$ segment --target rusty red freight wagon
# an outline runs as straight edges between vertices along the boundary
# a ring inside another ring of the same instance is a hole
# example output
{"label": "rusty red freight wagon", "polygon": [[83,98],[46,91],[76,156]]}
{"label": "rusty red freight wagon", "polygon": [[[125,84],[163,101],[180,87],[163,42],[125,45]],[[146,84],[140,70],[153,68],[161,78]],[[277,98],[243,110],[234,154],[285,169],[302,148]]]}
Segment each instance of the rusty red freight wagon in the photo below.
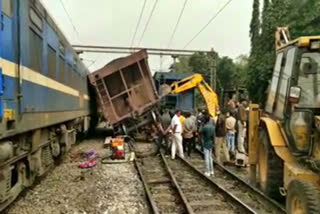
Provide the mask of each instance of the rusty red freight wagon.
{"label": "rusty red freight wagon", "polygon": [[159,102],[159,97],[155,88],[148,63],[148,55],[146,50],[142,50],[129,56],[116,59],[112,61],[102,68],[90,74],[89,77],[90,82],[94,87],[105,119],[113,126],[117,126],[129,119],[134,119],[150,110],[155,104]]}

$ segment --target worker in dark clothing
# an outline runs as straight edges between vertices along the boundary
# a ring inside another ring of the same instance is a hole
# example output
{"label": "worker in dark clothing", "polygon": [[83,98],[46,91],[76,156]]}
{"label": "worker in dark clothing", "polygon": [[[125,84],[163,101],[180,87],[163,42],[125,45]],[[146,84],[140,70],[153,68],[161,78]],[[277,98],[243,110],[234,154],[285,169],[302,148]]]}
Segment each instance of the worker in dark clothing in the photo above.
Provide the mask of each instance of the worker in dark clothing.
{"label": "worker in dark clothing", "polygon": [[247,107],[247,103],[245,100],[240,103],[238,108],[237,123],[238,128],[237,145],[238,151],[241,153],[245,153],[244,140],[245,140],[247,121],[248,116],[247,113],[246,109]]}
{"label": "worker in dark clothing", "polygon": [[231,161],[230,160],[229,152],[226,139],[226,133],[225,118],[223,114],[219,111],[217,111],[218,116],[215,129],[216,136],[215,147],[215,157],[218,163],[221,163],[221,149],[222,149],[224,156],[225,161],[227,162]]}
{"label": "worker in dark clothing", "polygon": [[166,154],[169,154],[170,152],[171,145],[170,143],[168,134],[167,134],[171,124],[171,118],[169,112],[165,109],[164,109],[160,111],[160,120],[157,125],[158,131],[158,137],[157,141],[158,147],[158,151],[160,151],[160,148],[163,143],[163,140],[165,143],[165,149]]}
{"label": "worker in dark clothing", "polygon": [[212,150],[214,142],[215,136],[215,128],[213,124],[214,123],[210,123],[210,119],[209,115],[205,115],[204,118],[204,125],[200,130],[200,135],[202,136],[203,142],[204,151],[205,161],[206,172],[205,173],[206,176],[214,176],[213,162],[212,155]]}
{"label": "worker in dark clothing", "polygon": [[190,112],[187,112],[186,114],[186,118],[183,124],[183,144],[184,150],[190,158],[192,150],[194,150],[195,146],[194,132],[196,132],[196,122],[194,118],[192,117]]}

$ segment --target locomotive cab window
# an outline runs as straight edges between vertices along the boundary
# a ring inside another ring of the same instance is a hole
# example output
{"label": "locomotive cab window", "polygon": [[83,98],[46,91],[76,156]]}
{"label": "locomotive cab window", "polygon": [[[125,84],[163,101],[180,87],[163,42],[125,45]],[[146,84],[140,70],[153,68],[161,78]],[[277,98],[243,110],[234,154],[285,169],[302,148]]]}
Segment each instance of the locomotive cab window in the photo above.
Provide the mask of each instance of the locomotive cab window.
{"label": "locomotive cab window", "polygon": [[53,79],[57,78],[56,77],[56,51],[54,49],[49,46],[48,47],[48,76]]}
{"label": "locomotive cab window", "polygon": [[65,83],[66,81],[65,72],[66,74],[65,69],[65,61],[61,55],[59,58],[59,79],[61,83]]}
{"label": "locomotive cab window", "polygon": [[65,47],[61,42],[59,45],[59,52],[61,56],[64,56],[65,54]]}
{"label": "locomotive cab window", "polygon": [[4,14],[9,17],[12,17],[13,13],[13,0],[2,0],[2,10],[3,14]]}
{"label": "locomotive cab window", "polygon": [[72,86],[72,74],[73,70],[72,72],[72,67],[69,63],[67,67],[68,68],[67,71],[67,83],[71,88]]}
{"label": "locomotive cab window", "polygon": [[41,37],[31,29],[30,30],[30,68],[38,72],[41,72],[42,66],[42,51],[43,41]]}
{"label": "locomotive cab window", "polygon": [[41,25],[43,24],[42,21],[41,17],[34,11],[36,10],[30,9],[30,17],[31,21],[38,29],[42,31],[43,26]]}

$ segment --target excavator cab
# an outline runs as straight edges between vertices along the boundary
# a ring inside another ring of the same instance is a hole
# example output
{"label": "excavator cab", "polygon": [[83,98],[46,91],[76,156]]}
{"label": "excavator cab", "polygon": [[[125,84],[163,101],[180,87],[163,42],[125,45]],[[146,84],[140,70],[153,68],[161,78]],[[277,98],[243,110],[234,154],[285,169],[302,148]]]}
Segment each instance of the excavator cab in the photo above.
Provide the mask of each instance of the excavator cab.
{"label": "excavator cab", "polygon": [[259,106],[254,104],[250,106],[249,127],[249,160],[251,176],[251,182],[258,185],[265,194],[282,202],[285,196],[286,204],[286,210],[288,214],[297,213],[311,214],[319,213],[320,207],[320,102],[320,36],[301,37],[290,42],[290,36],[287,28],[278,28],[276,35],[276,60],[273,74],[264,111],[259,110]]}

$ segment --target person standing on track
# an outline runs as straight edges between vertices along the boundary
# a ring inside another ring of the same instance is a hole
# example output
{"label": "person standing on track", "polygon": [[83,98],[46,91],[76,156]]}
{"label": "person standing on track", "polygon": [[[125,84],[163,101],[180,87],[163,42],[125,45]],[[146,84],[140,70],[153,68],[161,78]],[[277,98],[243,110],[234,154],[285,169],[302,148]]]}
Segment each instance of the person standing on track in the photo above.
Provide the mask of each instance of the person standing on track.
{"label": "person standing on track", "polygon": [[226,163],[230,161],[229,153],[227,145],[226,136],[226,131],[225,118],[223,114],[219,111],[217,111],[218,116],[217,119],[215,133],[216,133],[215,150],[215,156],[218,163],[221,163],[221,149],[222,149]]}
{"label": "person standing on track", "polygon": [[171,121],[172,140],[171,153],[171,158],[174,159],[175,159],[176,151],[176,149],[178,149],[179,155],[183,158],[184,158],[182,141],[183,141],[182,136],[182,125],[180,121],[181,112],[180,110],[176,110],[175,114]]}
{"label": "person standing on track", "polygon": [[171,124],[171,118],[169,112],[167,111],[168,110],[164,108],[160,110],[160,116],[159,118],[160,120],[157,125],[158,131],[158,137],[157,141],[158,147],[158,153],[160,150],[160,148],[163,143],[164,140],[165,144],[165,153],[168,154],[170,153],[170,142],[168,134],[167,134]]}
{"label": "person standing on track", "polygon": [[205,125],[200,129],[200,135],[202,136],[203,142],[204,151],[205,161],[206,172],[205,173],[206,176],[214,176],[214,172],[212,154],[212,150],[214,142],[215,136],[215,128],[213,124],[213,123],[210,122],[210,118],[209,115],[205,115],[204,117],[204,121]]}
{"label": "person standing on track", "polygon": [[227,116],[227,118],[225,122],[226,129],[227,131],[227,141],[229,152],[231,152],[232,156],[235,157],[235,130],[236,120],[233,116],[231,112],[228,112],[226,116]]}
{"label": "person standing on track", "polygon": [[246,153],[245,151],[244,144],[246,132],[246,126],[247,118],[248,118],[246,109],[247,107],[247,103],[246,101],[242,101],[239,106],[238,111],[238,123],[237,121],[238,129],[237,146],[238,151],[241,153]]}
{"label": "person standing on track", "polygon": [[191,152],[195,146],[194,137],[194,133],[196,130],[196,124],[194,118],[191,117],[191,113],[187,111],[186,116],[186,120],[184,121],[183,128],[183,142],[184,150],[187,154],[189,158],[191,156]]}

